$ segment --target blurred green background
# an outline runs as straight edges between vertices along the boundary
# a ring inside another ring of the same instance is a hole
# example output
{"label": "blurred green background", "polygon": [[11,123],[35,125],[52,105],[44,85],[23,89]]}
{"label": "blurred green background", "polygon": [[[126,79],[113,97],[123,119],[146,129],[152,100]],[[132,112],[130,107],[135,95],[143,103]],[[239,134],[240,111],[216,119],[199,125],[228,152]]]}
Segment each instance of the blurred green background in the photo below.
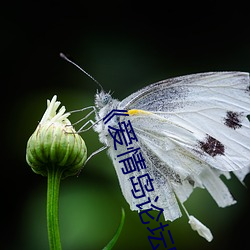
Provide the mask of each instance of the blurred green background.
{"label": "blurred green background", "polygon": [[[93,81],[58,56],[61,51],[67,54],[103,85],[104,89],[114,91],[113,96],[121,100],[130,94],[148,84],[171,77],[198,72],[228,70],[250,71],[249,21],[247,8],[239,4],[220,6],[214,2],[200,6],[183,5],[179,3],[171,5],[167,2],[145,2],[140,4],[133,1],[83,2],[67,1],[63,2],[55,1],[29,2],[20,1],[1,4],[1,42],[2,130],[3,137],[2,150],[2,212],[1,249],[47,250],[48,246],[46,226],[46,178],[34,174],[25,161],[26,142],[35,129],[46,107],[46,100],[56,94],[68,111],[92,105],[97,86]],[[60,195],[60,224],[63,250],[102,249],[112,237],[120,221],[122,206],[125,210],[126,214],[125,224],[121,235],[114,249],[152,249],[147,239],[148,233],[146,226],[141,223],[138,214],[130,210],[121,193],[115,171],[106,153],[102,152],[89,161],[79,177],[70,177],[62,181]],[[249,231],[249,188],[245,188],[233,177],[227,184],[238,203],[228,208],[219,208],[205,190],[196,190],[186,203],[187,210],[210,228],[214,236],[214,240],[210,244],[189,228],[186,216],[168,224],[177,249],[247,249]],[[91,131],[82,134],[90,153],[101,147],[96,134]],[[71,121],[79,120],[79,114],[72,116]],[[250,176],[246,178],[246,186],[250,188]]]}

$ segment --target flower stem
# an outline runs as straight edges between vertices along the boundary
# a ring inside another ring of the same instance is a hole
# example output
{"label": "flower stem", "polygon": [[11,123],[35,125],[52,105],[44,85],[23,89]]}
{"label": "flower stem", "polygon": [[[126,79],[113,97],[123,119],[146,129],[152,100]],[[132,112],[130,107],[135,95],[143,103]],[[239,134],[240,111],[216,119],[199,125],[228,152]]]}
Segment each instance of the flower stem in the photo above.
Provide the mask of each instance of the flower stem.
{"label": "flower stem", "polygon": [[61,250],[60,234],[59,227],[59,210],[58,212],[59,204],[59,194],[60,182],[62,174],[63,171],[59,168],[54,166],[53,168],[49,167],[48,170],[47,194],[47,223],[48,235],[50,250]]}

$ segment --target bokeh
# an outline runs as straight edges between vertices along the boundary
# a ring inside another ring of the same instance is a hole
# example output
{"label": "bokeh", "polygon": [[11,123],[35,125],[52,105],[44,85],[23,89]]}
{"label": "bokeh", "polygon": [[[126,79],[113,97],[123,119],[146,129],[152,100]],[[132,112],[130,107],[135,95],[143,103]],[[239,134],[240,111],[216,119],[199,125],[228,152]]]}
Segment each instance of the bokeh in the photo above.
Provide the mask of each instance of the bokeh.
{"label": "bokeh", "polygon": [[[250,66],[249,20],[242,6],[230,6],[229,10],[211,3],[193,9],[189,6],[170,6],[166,3],[145,3],[138,5],[131,1],[92,2],[31,2],[4,3],[1,18],[1,49],[2,95],[1,102],[2,118],[1,122],[3,138],[2,145],[2,218],[1,249],[47,250],[48,246],[46,226],[46,178],[34,174],[25,161],[26,142],[35,129],[46,107],[46,101],[56,94],[67,110],[74,110],[93,105],[97,86],[95,82],[58,56],[62,51],[97,79],[107,91],[111,90],[113,97],[121,100],[135,91],[151,83],[171,77],[199,72],[234,70],[249,72]],[[124,228],[114,249],[152,249],[147,238],[149,234],[145,226],[141,223],[138,213],[130,210],[122,195],[114,168],[105,151],[91,159],[84,168],[79,177],[70,177],[62,181],[60,193],[60,225],[63,250],[89,250],[102,249],[113,236],[121,218],[121,207],[125,209],[126,215]],[[177,249],[229,249],[247,249],[249,232],[249,197],[250,177],[247,176],[244,187],[234,176],[231,180],[225,180],[238,204],[225,208],[219,208],[205,190],[195,190],[186,204],[187,210],[210,228],[215,238],[210,244],[189,228],[186,215],[168,225]],[[96,134],[92,130],[82,134],[88,148],[89,154],[101,147]],[[76,121],[86,113],[78,113],[71,116],[71,121]]]}

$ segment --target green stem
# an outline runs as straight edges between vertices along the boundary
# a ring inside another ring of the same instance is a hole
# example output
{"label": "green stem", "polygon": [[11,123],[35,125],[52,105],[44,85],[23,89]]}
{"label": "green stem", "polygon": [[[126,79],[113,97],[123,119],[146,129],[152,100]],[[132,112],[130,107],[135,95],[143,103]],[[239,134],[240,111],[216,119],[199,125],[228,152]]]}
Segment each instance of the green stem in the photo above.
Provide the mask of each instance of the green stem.
{"label": "green stem", "polygon": [[61,168],[56,167],[52,167],[54,168],[48,168],[48,173],[47,194],[47,222],[48,236],[50,248],[50,250],[61,250],[60,234],[59,229],[59,210],[58,212],[59,204],[59,193],[60,183],[62,172]]}

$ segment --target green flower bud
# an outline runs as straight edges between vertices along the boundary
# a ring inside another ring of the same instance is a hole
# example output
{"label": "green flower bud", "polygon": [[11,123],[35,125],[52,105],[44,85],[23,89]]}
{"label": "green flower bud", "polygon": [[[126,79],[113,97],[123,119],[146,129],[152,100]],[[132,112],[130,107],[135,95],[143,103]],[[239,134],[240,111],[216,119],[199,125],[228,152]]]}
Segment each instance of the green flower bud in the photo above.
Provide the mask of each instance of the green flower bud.
{"label": "green flower bud", "polygon": [[29,139],[27,144],[26,159],[27,162],[35,173],[47,176],[50,168],[59,168],[57,170],[62,171],[62,177],[65,177],[77,174],[86,160],[87,156],[87,151],[85,143],[79,134],[77,134],[70,122],[67,118],[71,113],[65,113],[66,109],[63,105],[57,113],[56,112],[61,102],[56,101],[57,96],[54,96],[51,101],[47,100],[47,109],[44,114],[41,121],[34,132]]}

